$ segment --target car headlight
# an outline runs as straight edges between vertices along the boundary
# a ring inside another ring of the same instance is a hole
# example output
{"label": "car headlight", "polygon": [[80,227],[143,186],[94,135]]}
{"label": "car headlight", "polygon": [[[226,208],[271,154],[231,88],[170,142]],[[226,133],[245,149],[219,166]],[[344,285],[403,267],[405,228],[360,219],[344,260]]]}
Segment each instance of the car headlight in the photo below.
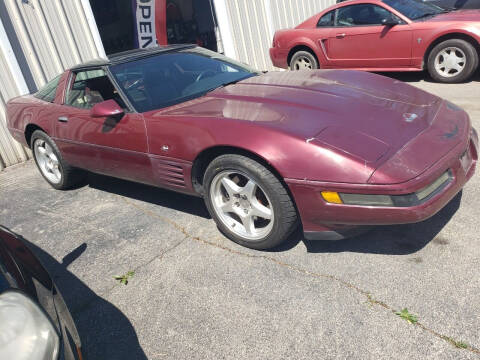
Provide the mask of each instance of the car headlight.
{"label": "car headlight", "polygon": [[453,176],[451,171],[447,171],[433,182],[427,186],[414,193],[403,195],[384,195],[366,194],[340,193],[328,191],[321,192],[323,199],[327,202],[333,204],[353,205],[362,206],[398,207],[406,207],[415,206],[427,201],[436,194],[444,189],[451,181]]}
{"label": "car headlight", "polygon": [[20,292],[16,291],[8,291],[0,295],[0,359],[17,360],[52,360],[57,359],[59,350],[59,337],[55,329],[50,321],[41,309],[29,298]]}

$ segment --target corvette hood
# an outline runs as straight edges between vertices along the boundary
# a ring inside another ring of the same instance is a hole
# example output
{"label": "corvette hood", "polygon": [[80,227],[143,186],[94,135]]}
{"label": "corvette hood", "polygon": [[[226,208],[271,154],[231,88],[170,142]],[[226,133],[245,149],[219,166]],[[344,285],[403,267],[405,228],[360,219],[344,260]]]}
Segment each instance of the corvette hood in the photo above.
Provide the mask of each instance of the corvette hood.
{"label": "corvette hood", "polygon": [[[369,134],[390,145],[403,142],[425,129],[432,120],[442,101],[437,97],[399,81],[384,77],[363,72],[330,70],[320,71],[290,72],[273,72],[250,78],[234,85],[218,89],[207,96],[211,106],[210,110],[217,109],[220,116],[255,122],[259,125],[273,127],[281,131],[285,131],[305,139],[315,136],[328,126],[343,126],[352,130]],[[418,119],[406,128],[404,114],[416,114]]]}
{"label": "corvette hood", "polygon": [[[372,170],[369,176],[379,167],[387,162],[414,140],[432,126],[444,102],[442,99],[400,81],[364,72],[333,70],[319,71],[291,72],[273,72],[258,76],[215,90],[204,97],[170,112],[170,115],[185,114],[192,116],[204,116],[251,122],[255,126],[267,127],[275,131],[289,134],[314,146],[321,146],[354,158]],[[402,157],[404,173],[395,173],[393,181],[405,181],[414,176],[439,159],[454,145],[452,141],[433,144],[428,157],[419,159]],[[381,177],[379,173],[377,177],[379,182],[390,181],[388,176]],[[440,130],[450,131],[450,124],[443,124]]]}

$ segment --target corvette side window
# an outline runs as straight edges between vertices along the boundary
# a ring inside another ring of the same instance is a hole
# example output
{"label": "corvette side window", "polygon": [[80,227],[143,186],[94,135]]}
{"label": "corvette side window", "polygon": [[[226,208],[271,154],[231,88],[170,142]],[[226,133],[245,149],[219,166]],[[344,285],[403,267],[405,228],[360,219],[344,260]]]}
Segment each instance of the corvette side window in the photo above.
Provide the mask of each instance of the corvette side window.
{"label": "corvette side window", "polygon": [[359,4],[348,6],[337,9],[337,15],[335,25],[339,27],[362,26],[373,26],[382,24],[382,20],[394,17],[394,18],[399,19],[395,15],[381,6],[369,4]]}
{"label": "corvette side window", "polygon": [[332,11],[322,16],[318,22],[317,27],[330,27],[334,25],[334,11]]}
{"label": "corvette side window", "polygon": [[116,92],[114,87],[103,69],[93,69],[91,70],[81,71],[73,74],[67,91],[65,104],[82,109],[90,109],[96,104],[113,98],[121,107],[126,108],[123,102]]}
{"label": "corvette side window", "polygon": [[36,93],[34,95],[35,97],[43,100],[49,102],[53,102],[55,98],[56,94],[56,92],[61,76],[61,74],[53,79],[49,82]]}

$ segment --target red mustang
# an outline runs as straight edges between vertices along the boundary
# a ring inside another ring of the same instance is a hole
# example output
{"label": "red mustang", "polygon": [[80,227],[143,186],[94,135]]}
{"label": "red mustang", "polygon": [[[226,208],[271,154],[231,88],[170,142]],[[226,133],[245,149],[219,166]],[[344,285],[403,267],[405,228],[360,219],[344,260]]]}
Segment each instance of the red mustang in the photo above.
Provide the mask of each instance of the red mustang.
{"label": "red mustang", "polygon": [[474,172],[477,159],[478,138],[466,113],[455,105],[406,84],[373,74],[351,71],[329,71],[260,73],[215,53],[193,46],[172,46],[124,53],[67,70],[35,94],[10,100],[7,105],[8,127],[16,139],[32,148],[37,165],[44,178],[56,189],[66,189],[82,181],[85,170],[144,183],[203,197],[210,213],[225,234],[242,245],[259,249],[271,248],[284,241],[300,223],[307,239],[339,239],[361,225],[390,224],[417,222],[434,215],[458,193]]}
{"label": "red mustang", "polygon": [[427,69],[434,80],[450,83],[465,81],[471,77],[478,67],[480,44],[480,10],[446,10],[430,4],[414,0],[352,0],[338,4],[309,19],[293,29],[279,31],[275,34],[270,54],[274,66],[296,70],[326,68],[338,68],[373,71],[422,71]]}

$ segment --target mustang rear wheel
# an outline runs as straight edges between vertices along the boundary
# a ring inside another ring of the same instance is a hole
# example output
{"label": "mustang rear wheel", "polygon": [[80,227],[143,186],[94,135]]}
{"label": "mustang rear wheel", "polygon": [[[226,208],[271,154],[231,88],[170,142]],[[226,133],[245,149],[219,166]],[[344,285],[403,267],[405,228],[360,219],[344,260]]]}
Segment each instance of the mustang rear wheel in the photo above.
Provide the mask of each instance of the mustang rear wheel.
{"label": "mustang rear wheel", "polygon": [[61,190],[69,189],[82,182],[85,174],[80,170],[72,167],[62,159],[60,152],[54,142],[47,134],[40,130],[36,130],[32,135],[31,142],[31,147],[36,164],[42,175],[49,184],[56,189]]}
{"label": "mustang rear wheel", "polygon": [[290,69],[293,70],[311,70],[318,69],[319,67],[318,63],[314,55],[311,53],[307,51],[298,51],[293,55],[291,60],[290,63]]}
{"label": "mustang rear wheel", "polygon": [[469,79],[477,69],[479,60],[477,51],[469,42],[459,39],[451,39],[443,42],[434,47],[429,55],[428,62],[428,70],[433,79],[440,82],[449,83],[456,83],[465,81]]}
{"label": "mustang rear wheel", "polygon": [[223,155],[213,160],[205,172],[204,183],[206,190],[205,200],[208,210],[222,232],[232,240],[246,247],[257,249],[267,249],[272,248],[285,241],[297,226],[297,214],[292,201],[286,190],[279,180],[266,168],[257,162],[247,157],[238,155]]}

